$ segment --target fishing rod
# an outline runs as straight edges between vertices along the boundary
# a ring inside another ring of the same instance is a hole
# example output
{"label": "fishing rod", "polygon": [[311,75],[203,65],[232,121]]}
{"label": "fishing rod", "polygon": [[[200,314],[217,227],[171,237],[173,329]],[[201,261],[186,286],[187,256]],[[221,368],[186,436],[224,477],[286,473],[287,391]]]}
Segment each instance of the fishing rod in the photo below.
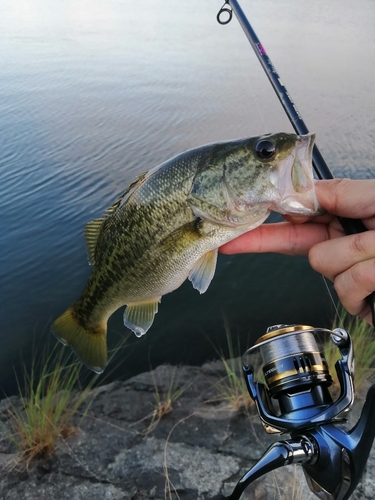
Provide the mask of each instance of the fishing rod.
{"label": "fishing rod", "polygon": [[[341,328],[330,330],[303,325],[275,325],[270,327],[243,356],[243,371],[248,391],[255,404],[265,431],[272,434],[290,434],[290,439],[283,439],[272,444],[252,467],[243,475],[229,496],[217,495],[210,500],[239,500],[246,488],[257,479],[267,473],[292,463],[302,465],[309,488],[317,497],[329,500],[348,500],[359,482],[365,468],[375,435],[375,384],[370,388],[359,420],[351,430],[342,427],[354,402],[354,351],[350,333]],[[217,17],[220,24],[228,24],[234,11],[297,134],[302,135],[307,134],[308,130],[279,75],[236,0],[226,0]],[[324,352],[327,336],[338,350],[340,358],[335,365],[337,379],[340,385],[339,397],[334,400],[329,390],[332,379]],[[333,179],[332,174],[316,146],[313,148],[313,167],[319,179]],[[368,230],[361,221],[341,218],[340,222],[346,234],[354,234]],[[375,292],[368,297],[375,326]],[[264,378],[259,376],[259,365]]]}
{"label": "fishing rod", "polygon": [[[232,20],[233,11],[265,72],[291,123],[295,131],[299,135],[304,135],[309,133],[309,131],[288,91],[275,67],[244,13],[237,0],[225,0],[224,4],[217,15],[218,22],[223,25],[227,24]],[[314,171],[319,179],[333,179],[334,177],[326,163],[316,144],[314,144],[312,155],[312,160]],[[356,234],[367,231],[366,227],[361,220],[342,217],[338,217],[339,222],[347,235]],[[375,325],[375,291],[366,298],[371,310],[373,327]]]}

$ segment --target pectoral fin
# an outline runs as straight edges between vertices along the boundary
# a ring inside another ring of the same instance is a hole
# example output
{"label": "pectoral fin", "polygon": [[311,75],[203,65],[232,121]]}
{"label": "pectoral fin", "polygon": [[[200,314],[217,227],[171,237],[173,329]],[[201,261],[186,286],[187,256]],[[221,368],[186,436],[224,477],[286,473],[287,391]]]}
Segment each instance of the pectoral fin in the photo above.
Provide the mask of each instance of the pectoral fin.
{"label": "pectoral fin", "polygon": [[193,287],[199,291],[200,293],[204,293],[207,289],[214,275],[216,266],[218,249],[215,249],[205,254],[199,259],[191,270],[188,277],[192,283]]}
{"label": "pectoral fin", "polygon": [[124,322],[124,325],[134,331],[135,335],[139,337],[143,336],[151,326],[154,320],[154,317],[158,310],[158,303],[161,299],[161,297],[157,297],[146,302],[141,302],[130,304],[128,304],[125,310],[123,318]]}

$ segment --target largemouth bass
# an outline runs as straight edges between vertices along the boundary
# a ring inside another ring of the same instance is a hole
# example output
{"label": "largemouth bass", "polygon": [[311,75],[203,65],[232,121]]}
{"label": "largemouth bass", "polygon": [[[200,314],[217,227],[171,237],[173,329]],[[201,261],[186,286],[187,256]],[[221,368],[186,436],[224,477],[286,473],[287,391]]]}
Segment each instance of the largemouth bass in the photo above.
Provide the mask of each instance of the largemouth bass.
{"label": "largemouth bass", "polygon": [[103,217],[88,223],[84,230],[89,259],[94,268],[80,298],[52,324],[52,330],[63,343],[71,346],[84,364],[100,374],[107,363],[106,333],[108,319],[115,310],[126,304],[123,323],[138,336],[145,334],[152,324],[162,296],[176,289],[188,278],[200,293],[205,292],[214,276],[218,247],[261,224],[272,210],[285,214],[315,215],[320,211],[314,189],[312,169],[312,149],[315,135],[298,136],[286,133],[276,133],[263,136],[211,144],[187,151],[140,175],[105,213]]}

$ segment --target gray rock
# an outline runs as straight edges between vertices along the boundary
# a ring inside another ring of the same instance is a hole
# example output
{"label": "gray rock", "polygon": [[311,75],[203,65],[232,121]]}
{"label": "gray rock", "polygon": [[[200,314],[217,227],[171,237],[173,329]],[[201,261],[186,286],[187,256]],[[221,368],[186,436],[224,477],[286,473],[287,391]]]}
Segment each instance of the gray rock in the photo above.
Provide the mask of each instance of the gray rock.
{"label": "gray rock", "polygon": [[[93,400],[88,414],[80,423],[77,433],[68,439],[59,441],[55,450],[48,458],[33,461],[26,468],[7,441],[5,429],[8,424],[8,410],[21,402],[16,399],[0,401],[2,416],[0,460],[0,498],[6,500],[131,500],[154,499],[206,500],[217,494],[229,495],[240,477],[253,465],[271,443],[279,438],[265,434],[256,414],[239,413],[229,408],[225,402],[218,400],[217,381],[224,376],[221,366],[216,362],[209,366],[176,368],[164,365],[149,373],[142,374],[124,382],[116,382],[95,389],[92,393]],[[307,487],[301,467],[289,466],[267,475],[249,486],[242,499],[270,499],[306,500],[315,498]],[[354,500],[369,500],[375,498],[375,485],[370,473],[366,473],[353,496]],[[179,395],[172,402],[172,409],[150,430],[152,415],[155,404],[174,393]],[[375,459],[375,453],[369,458],[368,471],[373,470]]]}

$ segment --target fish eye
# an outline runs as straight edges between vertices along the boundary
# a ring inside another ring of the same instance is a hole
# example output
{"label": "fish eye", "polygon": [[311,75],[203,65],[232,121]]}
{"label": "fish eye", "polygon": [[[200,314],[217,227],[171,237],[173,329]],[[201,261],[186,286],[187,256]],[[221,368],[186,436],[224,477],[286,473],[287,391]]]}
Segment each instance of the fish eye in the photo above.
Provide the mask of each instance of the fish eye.
{"label": "fish eye", "polygon": [[276,149],[276,147],[273,141],[267,140],[261,140],[256,144],[255,149],[257,156],[261,159],[270,159],[274,156]]}

